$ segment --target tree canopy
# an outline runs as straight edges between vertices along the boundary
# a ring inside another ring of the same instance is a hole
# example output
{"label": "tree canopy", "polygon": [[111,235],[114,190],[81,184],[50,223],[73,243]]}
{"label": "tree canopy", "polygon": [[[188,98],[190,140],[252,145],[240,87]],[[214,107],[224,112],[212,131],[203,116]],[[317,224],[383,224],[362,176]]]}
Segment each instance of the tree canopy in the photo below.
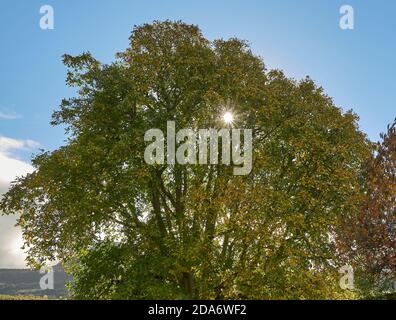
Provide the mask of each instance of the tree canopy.
{"label": "tree canopy", "polygon": [[[357,215],[362,194],[362,168],[371,151],[364,134],[359,131],[356,116],[350,111],[344,112],[309,78],[298,81],[287,78],[280,70],[267,70],[261,58],[254,55],[246,42],[235,38],[210,41],[204,38],[198,27],[180,22],[164,21],[135,27],[130,38],[130,46],[110,64],[102,64],[89,53],[76,56],[65,55],[63,60],[68,69],[67,84],[78,89],[76,97],[63,100],[59,110],[53,113],[53,124],[65,126],[68,139],[66,144],[55,151],[42,153],[33,159],[34,172],[16,181],[0,203],[6,214],[21,213],[18,223],[22,228],[30,264],[36,266],[57,258],[68,266],[75,278],[71,291],[76,298],[106,299],[191,298],[221,299],[236,298],[276,299],[295,298],[332,298],[346,295],[339,287],[337,269],[341,262],[336,241],[342,222]],[[175,121],[177,128],[225,128],[221,116],[225,110],[232,110],[235,116],[234,127],[253,130],[253,171],[247,176],[234,176],[231,167],[223,164],[213,165],[147,164],[144,160],[144,133],[156,127],[165,131],[167,120]]]}
{"label": "tree canopy", "polygon": [[342,235],[341,248],[353,265],[356,276],[358,289],[362,291],[365,296],[378,296],[388,293],[395,293],[396,287],[396,119],[393,124],[389,125],[386,133],[381,134],[381,141],[376,144],[371,156],[365,165],[363,170],[365,191],[361,201],[358,215],[345,221]]}

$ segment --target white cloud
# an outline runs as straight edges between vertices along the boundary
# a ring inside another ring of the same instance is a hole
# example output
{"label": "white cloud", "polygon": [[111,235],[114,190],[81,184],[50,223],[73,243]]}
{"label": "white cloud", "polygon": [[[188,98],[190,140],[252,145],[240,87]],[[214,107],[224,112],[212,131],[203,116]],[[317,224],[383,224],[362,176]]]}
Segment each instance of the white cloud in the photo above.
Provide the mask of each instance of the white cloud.
{"label": "white cloud", "polygon": [[12,152],[18,150],[25,150],[35,148],[40,144],[32,140],[19,140],[6,137],[0,136],[0,183],[9,183],[15,179],[18,176],[24,175],[33,171],[33,167],[29,164],[20,160],[19,160],[12,156]]}
{"label": "white cloud", "polygon": [[[40,146],[37,142],[30,140],[19,140],[1,136],[0,139],[0,195],[8,189],[9,185],[16,177],[25,175],[32,172],[34,169],[31,165],[21,160],[17,159],[13,155],[13,151],[24,150],[28,150]],[[20,248],[22,240],[21,230],[14,226],[17,218],[16,216],[0,216],[0,268],[21,268],[25,267],[25,261],[24,263],[25,254]]]}
{"label": "white cloud", "polygon": [[16,177],[24,175],[33,171],[33,167],[29,164],[17,159],[12,158],[8,156],[0,151],[0,183],[9,183],[13,181]]}
{"label": "white cloud", "polygon": [[5,113],[0,111],[0,119],[9,120],[13,120],[21,118],[19,117],[21,116],[15,113]]}
{"label": "white cloud", "polygon": [[39,146],[39,143],[35,141],[31,140],[19,140],[6,137],[0,136],[0,152],[8,153],[9,152],[13,150],[30,149],[34,148]]}
{"label": "white cloud", "polygon": [[17,218],[16,216],[2,216],[0,219],[0,268],[25,268],[26,266],[25,259],[26,255],[21,248],[23,244],[22,233],[20,228],[15,226]]}

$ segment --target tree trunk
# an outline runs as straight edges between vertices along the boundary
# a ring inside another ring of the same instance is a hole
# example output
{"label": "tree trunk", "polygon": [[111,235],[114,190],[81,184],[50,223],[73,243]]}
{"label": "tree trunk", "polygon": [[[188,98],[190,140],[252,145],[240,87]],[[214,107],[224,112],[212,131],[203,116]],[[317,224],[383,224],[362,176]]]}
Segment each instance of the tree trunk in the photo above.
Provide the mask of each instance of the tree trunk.
{"label": "tree trunk", "polygon": [[186,294],[190,300],[191,299],[193,298],[193,275],[190,273],[192,272],[183,272],[182,275],[182,285]]}

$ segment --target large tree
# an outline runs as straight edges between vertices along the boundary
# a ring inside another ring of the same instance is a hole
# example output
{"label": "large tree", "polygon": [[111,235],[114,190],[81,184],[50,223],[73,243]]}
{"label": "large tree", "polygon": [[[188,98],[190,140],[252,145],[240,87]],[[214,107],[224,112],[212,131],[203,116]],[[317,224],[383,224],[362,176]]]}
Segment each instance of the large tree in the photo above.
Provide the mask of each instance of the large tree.
{"label": "large tree", "polygon": [[[196,26],[166,21],[135,27],[130,38],[130,48],[118,54],[115,62],[104,65],[87,53],[74,57],[65,54],[64,61],[69,70],[66,84],[78,88],[78,96],[62,102],[60,109],[53,114],[53,125],[65,125],[68,138],[66,145],[52,152],[44,152],[34,159],[35,172],[17,181],[1,202],[1,207],[8,214],[21,212],[20,221],[31,265],[39,265],[50,259],[59,259],[69,266],[75,278],[72,290],[75,298],[324,298],[337,296],[337,252],[334,239],[343,218],[356,214],[361,193],[360,170],[369,151],[364,136],[358,129],[355,114],[348,112],[344,113],[308,78],[298,82],[285,77],[281,71],[265,69],[263,61],[252,53],[246,42],[236,39],[207,41]],[[235,176],[230,165],[149,165],[144,160],[144,132],[155,127],[166,131],[166,120],[174,120],[178,128],[225,128],[221,114],[230,109],[236,117],[232,127],[253,129],[253,171],[247,176]]]}
{"label": "large tree", "polygon": [[363,170],[365,191],[361,200],[359,214],[353,219],[345,220],[345,224],[341,245],[342,250],[350,260],[355,272],[355,281],[357,288],[367,296],[377,296],[396,291],[396,119],[393,124],[389,125],[386,133],[381,134],[381,140],[376,145]]}

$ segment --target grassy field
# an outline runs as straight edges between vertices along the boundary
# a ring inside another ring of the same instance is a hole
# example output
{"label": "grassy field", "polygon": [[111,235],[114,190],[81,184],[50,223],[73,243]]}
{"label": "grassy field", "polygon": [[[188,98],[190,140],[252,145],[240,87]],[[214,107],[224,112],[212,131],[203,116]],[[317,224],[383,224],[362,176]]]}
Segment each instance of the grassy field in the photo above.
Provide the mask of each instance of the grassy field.
{"label": "grassy field", "polygon": [[14,295],[15,296],[9,295],[0,295],[0,300],[48,300],[48,298],[44,296],[45,297],[36,296],[32,296]]}

